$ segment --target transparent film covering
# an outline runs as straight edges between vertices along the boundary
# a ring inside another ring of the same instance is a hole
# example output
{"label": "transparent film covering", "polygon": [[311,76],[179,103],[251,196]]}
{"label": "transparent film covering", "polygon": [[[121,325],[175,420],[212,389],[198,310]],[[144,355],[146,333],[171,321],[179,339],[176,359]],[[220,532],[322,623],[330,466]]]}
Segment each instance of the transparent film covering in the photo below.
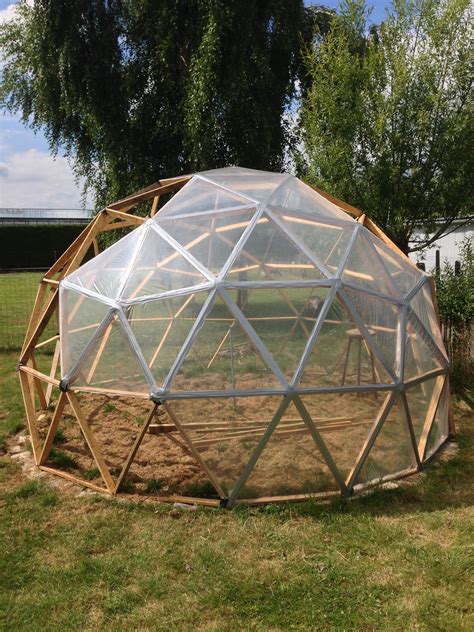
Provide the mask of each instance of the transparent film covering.
{"label": "transparent film covering", "polygon": [[333,475],[330,470],[310,432],[299,413],[294,403],[290,403],[255,464],[253,470],[238,494],[238,498],[256,498],[268,496],[279,496],[320,493],[335,491],[339,489]]}
{"label": "transparent film covering", "polygon": [[120,291],[120,298],[129,300],[193,286],[209,282],[204,275],[179,252],[171,245],[151,226],[147,226],[142,244],[126,274],[123,278],[123,282]]}
{"label": "transparent film covering", "polygon": [[281,400],[280,396],[232,397],[177,400],[170,403],[174,413],[185,430],[189,438],[213,477],[218,483],[226,495],[230,495],[256,447],[272,418]]}
{"label": "transparent film covering", "polygon": [[247,210],[242,210],[208,213],[182,218],[156,218],[159,225],[180,244],[211,273],[217,276],[221,271],[243,233],[248,226],[255,212],[255,208]]}
{"label": "transparent film covering", "polygon": [[284,180],[288,178],[287,174],[268,172],[242,168],[238,167],[228,167],[226,168],[203,172],[202,175],[216,183],[224,186],[251,198],[258,202],[265,202],[273,192]]}
{"label": "transparent film covering", "polygon": [[218,296],[188,350],[171,385],[171,391],[208,391],[281,389],[282,385],[265,363],[257,348],[221,298]]}
{"label": "transparent film covering", "polygon": [[370,290],[390,296],[400,296],[400,291],[391,278],[380,258],[367,237],[368,231],[364,228],[361,229],[355,239],[346,261],[342,275],[342,280],[346,283],[357,287],[357,288]]}
{"label": "transparent film covering", "polygon": [[86,296],[72,289],[65,287],[61,283],[60,288],[60,328],[61,350],[61,371],[62,377],[68,374],[77,361],[97,329],[110,310],[109,306],[95,299]]}
{"label": "transparent film covering", "polygon": [[291,177],[283,183],[268,200],[268,204],[278,208],[298,211],[302,211],[316,215],[349,223],[355,222],[350,216],[310,187],[294,177]]}
{"label": "transparent film covering", "polygon": [[400,355],[399,350],[402,346],[402,340],[399,333],[399,323],[402,314],[402,310],[401,306],[386,299],[381,298],[365,292],[346,288],[345,292],[349,299],[352,303],[358,315],[366,328],[371,340],[373,340],[386,361],[387,365],[397,374],[399,374]]}
{"label": "transparent film covering", "polygon": [[384,384],[391,383],[392,379],[370,346],[370,338],[366,339],[359,329],[348,309],[340,297],[336,296],[331,305],[308,358],[301,376],[299,384],[301,388],[309,388],[319,386],[332,386],[336,387],[366,384]]}
{"label": "transparent film covering", "polygon": [[416,314],[429,334],[430,334],[437,346],[446,357],[446,352],[443,341],[438,319],[436,314],[430,289],[426,282],[419,291],[414,296],[410,302],[410,306]]}
{"label": "transparent film covering", "polygon": [[328,220],[324,220],[296,213],[292,211],[280,210],[270,206],[272,211],[304,245],[331,274],[335,276],[354,229],[353,224],[332,223]]}
{"label": "transparent film covering", "polygon": [[304,351],[315,325],[318,316],[324,304],[329,288],[319,286],[315,287],[297,287],[263,288],[231,290],[229,293],[274,359],[287,379],[291,381],[300,363]]}
{"label": "transparent film covering", "polygon": [[314,424],[324,441],[343,479],[347,481],[351,472],[357,463],[362,449],[369,435],[386,396],[384,392],[361,392],[359,393],[332,393],[303,395],[302,400],[312,419]]}
{"label": "transparent film covering", "polygon": [[171,297],[167,297],[139,303],[130,306],[127,311],[127,317],[134,335],[140,347],[146,362],[152,373],[158,387],[163,387],[164,382],[192,327],[208,295],[207,291]]}
{"label": "transparent film covering", "polygon": [[390,248],[374,235],[367,230],[367,236],[370,241],[383,262],[391,277],[399,289],[401,293],[405,295],[409,293],[424,276],[423,272],[417,268],[413,263]]}
{"label": "transparent film covering", "polygon": [[116,242],[91,260],[81,266],[78,270],[67,276],[68,282],[85,289],[110,298],[116,298],[138,251],[141,247],[143,238],[147,230],[146,226],[142,225]]}
{"label": "transparent film covering", "polygon": [[[423,432],[428,432],[432,422],[433,417],[441,392],[445,377],[440,375],[439,377],[421,382],[406,390],[406,396],[411,419],[417,444],[419,445]],[[423,454],[419,454],[421,459]]]}
{"label": "transparent film covering", "polygon": [[432,426],[428,436],[425,454],[425,459],[429,458],[440,446],[446,439],[449,433],[448,417],[449,399],[449,392],[448,381],[446,378]]}
{"label": "transparent film covering", "polygon": [[442,363],[442,356],[432,341],[427,335],[425,329],[421,326],[419,321],[415,320],[408,311],[405,340],[404,379],[407,380],[424,375],[430,371],[442,368],[446,364]]}
{"label": "transparent film covering", "polygon": [[233,263],[226,275],[226,280],[230,282],[235,281],[255,281],[274,280],[278,281],[295,280],[327,279],[315,263],[294,243],[274,221],[264,214],[258,221],[242,246],[240,253]]}
{"label": "transparent film covering", "polygon": [[416,466],[416,461],[407,422],[405,409],[401,398],[399,397],[395,401],[361,469],[356,484],[374,482],[386,476],[393,475]]}
{"label": "transparent film covering", "polygon": [[199,177],[195,176],[166,204],[160,209],[156,218],[172,216],[193,213],[198,213],[242,207],[253,203],[253,200],[239,194],[236,190],[232,191],[225,189]]}
{"label": "transparent film covering", "polygon": [[145,377],[143,369],[120,321],[116,315],[112,315],[109,323],[81,363],[76,376],[71,382],[72,388],[86,390],[90,388],[105,392],[114,393],[146,394],[150,392],[150,387]]}

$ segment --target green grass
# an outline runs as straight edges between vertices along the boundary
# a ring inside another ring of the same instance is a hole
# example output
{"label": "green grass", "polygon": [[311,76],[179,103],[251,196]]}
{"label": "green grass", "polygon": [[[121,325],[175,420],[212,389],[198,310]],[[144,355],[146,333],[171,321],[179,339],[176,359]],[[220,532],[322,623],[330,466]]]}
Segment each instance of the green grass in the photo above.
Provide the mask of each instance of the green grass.
{"label": "green grass", "polygon": [[[195,630],[216,631],[265,630],[471,630],[474,624],[469,578],[472,573],[473,430],[471,415],[464,403],[458,403],[455,409],[460,434],[458,455],[432,466],[416,483],[391,490],[379,490],[351,501],[243,508],[230,511],[206,509],[175,511],[168,505],[126,503],[100,496],[85,496],[57,491],[46,483],[26,480],[15,462],[7,456],[0,457],[0,527],[2,550],[0,557],[0,630],[9,630]],[[16,368],[16,353],[0,355],[0,436],[7,437],[24,424]]]}

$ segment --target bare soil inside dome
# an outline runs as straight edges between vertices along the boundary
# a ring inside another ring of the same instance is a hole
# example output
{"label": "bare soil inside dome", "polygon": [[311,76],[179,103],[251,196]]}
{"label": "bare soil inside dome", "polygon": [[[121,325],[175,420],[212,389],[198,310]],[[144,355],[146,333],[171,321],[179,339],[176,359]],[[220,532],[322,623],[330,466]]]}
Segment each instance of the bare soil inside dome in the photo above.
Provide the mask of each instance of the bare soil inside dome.
{"label": "bare soil inside dome", "polygon": [[[282,400],[280,395],[231,398],[185,399],[169,403],[174,415],[185,428],[188,438],[226,495],[235,484]],[[337,491],[335,480],[294,404],[289,405],[262,453],[240,494],[242,498]],[[185,440],[161,406],[152,423],[157,434],[146,433],[124,482],[122,491],[143,496],[182,495],[200,497],[217,497],[216,492]],[[347,394],[305,395],[302,399],[343,477],[347,477],[351,470],[385,398],[384,394]],[[81,406],[112,476],[116,480],[152,407],[151,402],[130,397],[106,396],[82,392],[79,396]],[[100,474],[71,409],[66,405],[47,465],[65,471],[98,485],[102,485]],[[52,414],[49,410],[39,422],[41,437],[45,436]],[[387,444],[386,454],[382,454],[385,469],[390,470],[391,447]]]}

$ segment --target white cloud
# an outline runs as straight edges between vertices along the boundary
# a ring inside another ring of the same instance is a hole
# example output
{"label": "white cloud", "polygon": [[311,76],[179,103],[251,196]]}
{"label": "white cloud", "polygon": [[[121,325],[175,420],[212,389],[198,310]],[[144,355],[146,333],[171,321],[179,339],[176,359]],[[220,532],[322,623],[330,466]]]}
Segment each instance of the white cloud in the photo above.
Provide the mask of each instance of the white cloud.
{"label": "white cloud", "polygon": [[[32,149],[26,151],[13,153],[0,164],[0,207],[35,208],[81,208],[80,186],[76,183],[70,166],[66,158],[60,156],[55,159],[47,153]],[[90,202],[86,206],[91,207]]]}
{"label": "white cloud", "polygon": [[[15,18],[16,14],[16,7],[17,3],[13,3],[6,6],[6,8],[0,10],[0,24],[2,24],[11,21]],[[28,3],[31,7],[34,3],[34,0],[28,0]]]}

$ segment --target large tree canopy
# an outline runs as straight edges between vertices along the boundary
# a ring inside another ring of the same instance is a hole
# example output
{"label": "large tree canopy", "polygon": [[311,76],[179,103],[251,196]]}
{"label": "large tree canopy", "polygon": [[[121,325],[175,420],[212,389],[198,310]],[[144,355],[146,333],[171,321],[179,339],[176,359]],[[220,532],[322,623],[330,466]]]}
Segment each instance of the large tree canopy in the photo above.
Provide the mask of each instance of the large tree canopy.
{"label": "large tree canopy", "polygon": [[32,6],[21,0],[16,20],[3,26],[0,35],[4,64],[0,97],[4,107],[21,115],[24,122],[36,129],[43,128],[53,151],[63,150],[72,159],[76,171],[96,193],[99,205],[162,177],[235,163],[249,167],[278,170],[282,167],[287,140],[283,114],[293,94],[299,64],[302,36],[312,37],[302,0],[77,0],[36,0]]}
{"label": "large tree canopy", "polygon": [[[472,202],[473,132],[472,105],[471,9],[469,0],[395,0],[391,14],[380,27],[369,27],[364,0],[348,0],[343,3],[340,16],[333,20],[329,34],[308,49],[306,61],[311,87],[304,98],[301,117],[302,149],[297,159],[299,171],[320,187],[357,206],[377,221],[399,246],[407,252],[415,227],[421,225],[438,235],[446,229],[452,219],[470,211]],[[428,237],[413,245],[411,249],[419,249],[429,244]],[[440,218],[445,220],[440,224],[434,221]]]}

